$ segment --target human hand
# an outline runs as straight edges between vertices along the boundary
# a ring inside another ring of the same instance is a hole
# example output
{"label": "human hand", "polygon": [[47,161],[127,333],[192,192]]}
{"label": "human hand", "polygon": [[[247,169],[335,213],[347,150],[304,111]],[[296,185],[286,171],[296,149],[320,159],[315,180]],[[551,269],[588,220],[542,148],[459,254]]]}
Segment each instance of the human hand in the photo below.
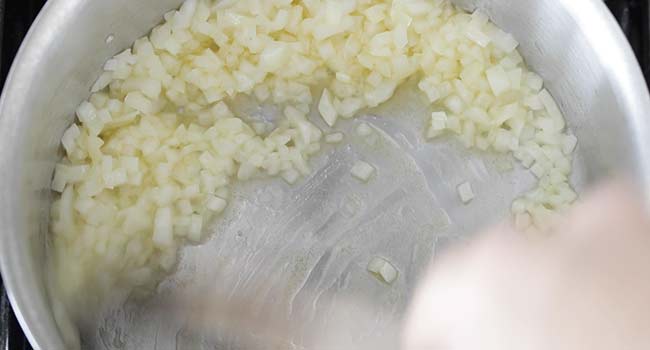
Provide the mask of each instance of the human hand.
{"label": "human hand", "polygon": [[650,349],[650,221],[641,201],[623,186],[609,186],[593,194],[555,225],[554,231],[546,235],[524,235],[505,225],[496,228],[479,237],[476,242],[449,254],[436,262],[423,280],[408,314],[403,337],[403,349],[408,350],[442,349],[459,350],[485,350],[640,349]]}

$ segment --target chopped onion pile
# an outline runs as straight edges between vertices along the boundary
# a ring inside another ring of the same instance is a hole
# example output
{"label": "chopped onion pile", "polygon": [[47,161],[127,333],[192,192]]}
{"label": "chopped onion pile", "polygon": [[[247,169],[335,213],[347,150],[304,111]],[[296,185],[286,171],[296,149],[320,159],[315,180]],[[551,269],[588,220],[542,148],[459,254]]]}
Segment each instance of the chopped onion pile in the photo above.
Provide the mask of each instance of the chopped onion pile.
{"label": "chopped onion pile", "polygon": [[[403,81],[412,76],[422,76],[419,86],[431,105],[432,117],[426,135],[432,138],[445,133],[455,134],[468,147],[513,154],[539,178],[539,186],[512,205],[519,222],[540,223],[556,210],[563,209],[577,197],[567,181],[576,137],[564,133],[566,123],[541,78],[526,68],[513,37],[497,28],[480,12],[468,15],[444,0],[354,1],[220,0],[187,0],[179,10],[166,13],[165,22],[125,51],[106,62],[104,71],[92,88],[93,95],[77,109],[77,120],[61,138],[66,156],[57,166],[51,188],[61,193],[52,206],[56,272],[65,296],[108,290],[116,286],[143,287],[174,265],[178,248],[186,241],[199,241],[208,222],[226,209],[232,182],[262,176],[279,176],[291,185],[310,172],[308,159],[319,151],[323,133],[306,115],[315,107],[330,128],[341,119],[352,118],[359,110],[386,102]],[[268,135],[259,125],[247,125],[241,117],[232,113],[227,102],[240,93],[283,107],[284,117]],[[368,164],[356,164],[355,177],[367,180],[375,169]],[[333,132],[325,137],[326,143],[340,142],[344,135]],[[373,131],[367,124],[361,124],[356,132],[365,136]],[[325,89],[314,99],[311,88],[324,85]]]}

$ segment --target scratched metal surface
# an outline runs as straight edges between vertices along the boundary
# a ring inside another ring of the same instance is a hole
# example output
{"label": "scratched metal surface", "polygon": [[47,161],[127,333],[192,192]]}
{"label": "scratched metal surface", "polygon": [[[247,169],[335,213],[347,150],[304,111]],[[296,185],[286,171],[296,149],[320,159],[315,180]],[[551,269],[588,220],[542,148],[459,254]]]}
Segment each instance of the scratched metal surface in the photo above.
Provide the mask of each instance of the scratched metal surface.
{"label": "scratched metal surface", "polygon": [[[378,333],[395,317],[399,318],[415,280],[425,262],[451,242],[460,241],[462,234],[505,215],[510,199],[532,184],[532,177],[520,169],[509,172],[501,171],[505,160],[466,151],[453,142],[423,143],[419,131],[422,111],[410,96],[402,96],[398,101],[363,118],[377,128],[381,137],[374,146],[354,139],[350,146],[328,149],[314,165],[314,175],[293,189],[278,182],[267,182],[242,186],[237,193],[237,200],[224,220],[215,225],[215,233],[206,244],[186,249],[177,272],[163,283],[157,294],[145,303],[127,303],[124,308],[111,309],[103,316],[98,328],[85,334],[86,347],[101,349],[213,349],[214,337],[207,339],[188,337],[182,320],[161,321],[159,302],[169,293],[207,284],[234,294],[256,291],[261,294],[260,307],[287,317],[304,312],[316,314],[325,311],[335,296],[363,297],[376,305],[377,318],[384,322],[364,333]],[[648,24],[647,1],[607,1],[628,36],[643,67],[648,73]],[[19,43],[43,1],[7,0],[11,18],[4,24],[3,79]],[[30,348],[17,326],[5,296],[0,300],[0,350],[14,350]],[[374,255],[386,257],[400,269],[399,279],[392,288],[382,285],[365,271],[366,262]],[[378,176],[368,185],[360,187],[349,175],[350,165],[357,158],[369,160],[379,168]],[[460,179],[472,182],[479,198],[468,207],[464,207],[457,202],[455,186]],[[470,222],[463,221],[465,210],[479,208],[481,214]],[[222,339],[223,348],[234,348],[236,342]],[[574,183],[581,183],[581,174],[578,170]],[[275,300],[265,300],[264,296],[276,296]],[[264,286],[261,292],[255,284]]]}

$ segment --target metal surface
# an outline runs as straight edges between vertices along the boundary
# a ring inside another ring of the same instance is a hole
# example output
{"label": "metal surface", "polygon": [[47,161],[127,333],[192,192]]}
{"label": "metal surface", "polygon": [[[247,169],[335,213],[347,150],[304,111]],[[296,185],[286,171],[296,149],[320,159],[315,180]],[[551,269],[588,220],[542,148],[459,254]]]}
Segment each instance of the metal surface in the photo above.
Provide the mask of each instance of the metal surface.
{"label": "metal surface", "polygon": [[[131,303],[103,314],[98,327],[83,332],[87,348],[105,349],[198,349],[207,344],[206,339],[186,338],[182,323],[157,317],[155,305],[165,295],[208,284],[223,293],[243,294],[258,291],[259,309],[291,317],[297,313],[322,314],[334,299],[361,296],[375,307],[377,324],[356,330],[361,334],[374,334],[400,315],[422,267],[441,246],[507,214],[510,199],[531,185],[533,177],[523,171],[501,172],[503,160],[463,150],[453,142],[424,143],[416,131],[424,111],[405,90],[393,102],[363,117],[381,132],[374,146],[355,139],[350,146],[326,150],[314,164],[315,174],[294,188],[275,182],[242,185],[226,218],[215,226],[215,236],[203,245],[186,249],[177,272],[164,281],[157,294],[146,303]],[[58,154],[58,139],[72,120],[73,108],[85,98],[104,61],[148,31],[166,11],[178,6],[181,0],[118,0],[110,1],[50,0],[18,55],[0,104],[1,176],[0,193],[2,197],[0,263],[11,301],[32,344],[38,349],[66,349],[54,319],[44,287],[43,270],[49,200],[49,180]],[[650,177],[648,148],[650,99],[639,68],[620,29],[600,0],[521,0],[516,2],[491,0],[457,1],[467,8],[482,7],[496,23],[516,35],[528,64],[543,76],[580,141],[572,183],[580,189],[614,173],[626,173],[640,182],[646,194]],[[397,266],[401,274],[394,287],[383,286],[365,272],[365,263],[374,255],[385,256]],[[349,165],[356,158],[369,159],[378,166],[379,176],[369,186],[358,186],[348,175]],[[472,180],[479,198],[467,207],[457,205],[455,185]],[[103,39],[113,33],[116,39],[108,46]]]}

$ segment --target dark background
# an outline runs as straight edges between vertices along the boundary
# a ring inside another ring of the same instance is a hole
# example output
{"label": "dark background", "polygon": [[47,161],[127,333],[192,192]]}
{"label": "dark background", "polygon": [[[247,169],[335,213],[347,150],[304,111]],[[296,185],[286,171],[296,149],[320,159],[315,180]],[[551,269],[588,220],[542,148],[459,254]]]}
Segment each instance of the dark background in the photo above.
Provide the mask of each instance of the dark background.
{"label": "dark background", "polygon": [[[0,86],[3,85],[15,55],[32,22],[36,17],[39,11],[46,1],[42,0],[0,0],[0,57]],[[649,0],[604,0],[619,22],[633,47],[647,80],[650,76],[650,43]],[[24,337],[12,311],[0,279],[0,350],[21,350],[32,349]]]}

